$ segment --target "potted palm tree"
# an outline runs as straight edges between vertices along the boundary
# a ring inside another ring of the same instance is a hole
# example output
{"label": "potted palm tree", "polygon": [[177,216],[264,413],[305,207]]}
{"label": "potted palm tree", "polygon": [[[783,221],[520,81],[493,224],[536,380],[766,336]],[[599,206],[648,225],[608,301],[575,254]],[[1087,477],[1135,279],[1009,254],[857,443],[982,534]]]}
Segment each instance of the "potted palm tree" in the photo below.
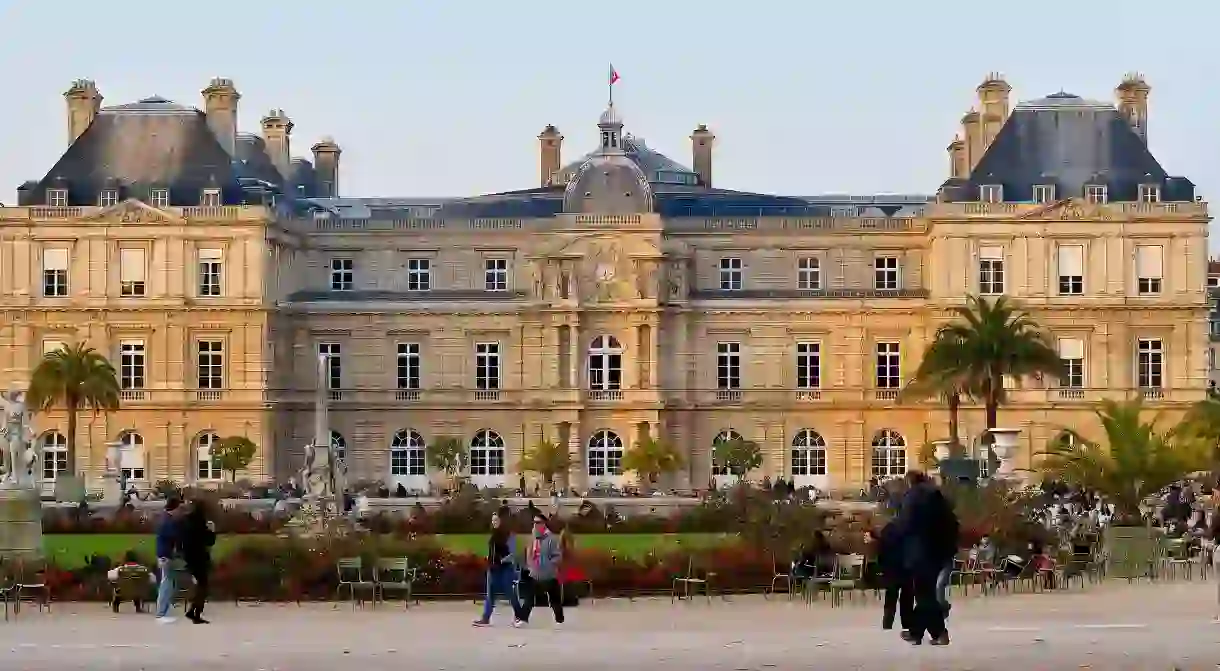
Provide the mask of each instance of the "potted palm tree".
{"label": "potted palm tree", "polygon": [[654,488],[662,475],[676,471],[685,463],[682,454],[668,443],[645,436],[628,449],[623,456],[622,465],[624,471],[634,472],[638,478],[641,489],[648,493]]}
{"label": "potted palm tree", "polygon": [[1146,574],[1152,557],[1152,532],[1139,510],[1142,503],[1168,486],[1210,465],[1213,446],[1187,430],[1184,424],[1165,429],[1158,427],[1159,417],[1146,418],[1140,399],[1122,402],[1106,399],[1096,412],[1104,437],[1102,442],[1089,441],[1075,431],[1066,430],[1048,444],[1046,451],[1036,456],[1042,457],[1037,469],[1045,475],[1096,493],[1115,506],[1115,518],[1105,534],[1116,576],[1132,578]]}
{"label": "potted palm tree", "polygon": [[76,442],[79,411],[84,408],[90,409],[95,413],[118,410],[120,401],[119,386],[115,369],[109,361],[96,350],[81,343],[64,346],[45,354],[33,371],[27,397],[28,405],[40,411],[47,411],[58,405],[64,408],[66,415],[66,445],[69,470],[74,476],[77,472]]}
{"label": "potted palm tree", "polygon": [[518,464],[518,472],[532,472],[542,477],[549,489],[554,490],[557,475],[567,473],[571,464],[571,457],[566,446],[550,441],[541,441],[533,446],[523,454]]}

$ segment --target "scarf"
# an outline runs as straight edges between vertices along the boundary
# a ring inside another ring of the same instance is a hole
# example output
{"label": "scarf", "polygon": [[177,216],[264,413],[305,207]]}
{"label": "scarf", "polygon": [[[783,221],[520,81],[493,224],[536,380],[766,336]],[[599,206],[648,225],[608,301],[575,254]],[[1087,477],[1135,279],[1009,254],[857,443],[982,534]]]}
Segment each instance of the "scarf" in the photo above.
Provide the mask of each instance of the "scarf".
{"label": "scarf", "polygon": [[545,537],[545,535],[539,536],[535,534],[530,549],[530,558],[532,563],[540,565],[541,547],[541,539]]}

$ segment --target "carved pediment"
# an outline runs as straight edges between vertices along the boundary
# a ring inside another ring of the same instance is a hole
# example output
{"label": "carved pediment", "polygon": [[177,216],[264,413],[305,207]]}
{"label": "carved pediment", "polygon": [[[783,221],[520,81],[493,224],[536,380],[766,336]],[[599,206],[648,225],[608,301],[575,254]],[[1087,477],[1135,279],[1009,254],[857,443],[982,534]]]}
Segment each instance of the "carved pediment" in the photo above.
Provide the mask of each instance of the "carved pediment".
{"label": "carved pediment", "polygon": [[173,214],[146,204],[136,199],[129,199],[103,210],[83,220],[91,222],[136,223],[154,223],[158,224],[179,223],[185,223],[185,220]]}
{"label": "carved pediment", "polygon": [[1110,220],[1112,216],[1105,204],[1089,203],[1077,198],[1070,198],[1051,203],[1022,215],[1022,219],[1059,220],[1075,221],[1080,220]]}

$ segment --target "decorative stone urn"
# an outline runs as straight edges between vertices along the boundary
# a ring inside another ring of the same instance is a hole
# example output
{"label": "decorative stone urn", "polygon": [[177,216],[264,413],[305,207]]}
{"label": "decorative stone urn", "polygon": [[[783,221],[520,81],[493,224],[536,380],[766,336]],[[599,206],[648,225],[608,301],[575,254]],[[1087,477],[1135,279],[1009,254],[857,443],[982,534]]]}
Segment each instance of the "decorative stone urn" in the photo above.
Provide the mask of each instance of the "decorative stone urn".
{"label": "decorative stone urn", "polygon": [[946,438],[932,441],[932,444],[934,448],[934,456],[937,461],[942,461],[951,457],[951,439]]}
{"label": "decorative stone urn", "polygon": [[1001,462],[995,477],[1002,479],[1008,479],[1013,477],[1014,467],[1013,461],[1015,456],[1020,430],[1011,428],[993,428],[988,431],[992,437],[991,448],[996,457]]}
{"label": "decorative stone urn", "polygon": [[121,473],[122,443],[118,441],[113,441],[105,444],[106,450],[104,471],[102,477],[102,495],[101,504],[105,506],[118,506],[122,499]]}

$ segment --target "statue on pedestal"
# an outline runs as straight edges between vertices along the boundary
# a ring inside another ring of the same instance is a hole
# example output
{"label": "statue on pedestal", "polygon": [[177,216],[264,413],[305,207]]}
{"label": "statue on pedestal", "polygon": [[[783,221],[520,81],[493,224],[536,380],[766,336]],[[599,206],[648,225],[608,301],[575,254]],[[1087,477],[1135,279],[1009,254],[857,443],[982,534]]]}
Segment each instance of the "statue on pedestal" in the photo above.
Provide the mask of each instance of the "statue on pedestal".
{"label": "statue on pedestal", "polygon": [[4,448],[4,469],[3,486],[9,488],[35,487],[35,469],[38,458],[32,427],[32,415],[25,403],[26,392],[14,389],[0,395],[0,412],[3,416],[3,421],[0,425],[0,440]]}

